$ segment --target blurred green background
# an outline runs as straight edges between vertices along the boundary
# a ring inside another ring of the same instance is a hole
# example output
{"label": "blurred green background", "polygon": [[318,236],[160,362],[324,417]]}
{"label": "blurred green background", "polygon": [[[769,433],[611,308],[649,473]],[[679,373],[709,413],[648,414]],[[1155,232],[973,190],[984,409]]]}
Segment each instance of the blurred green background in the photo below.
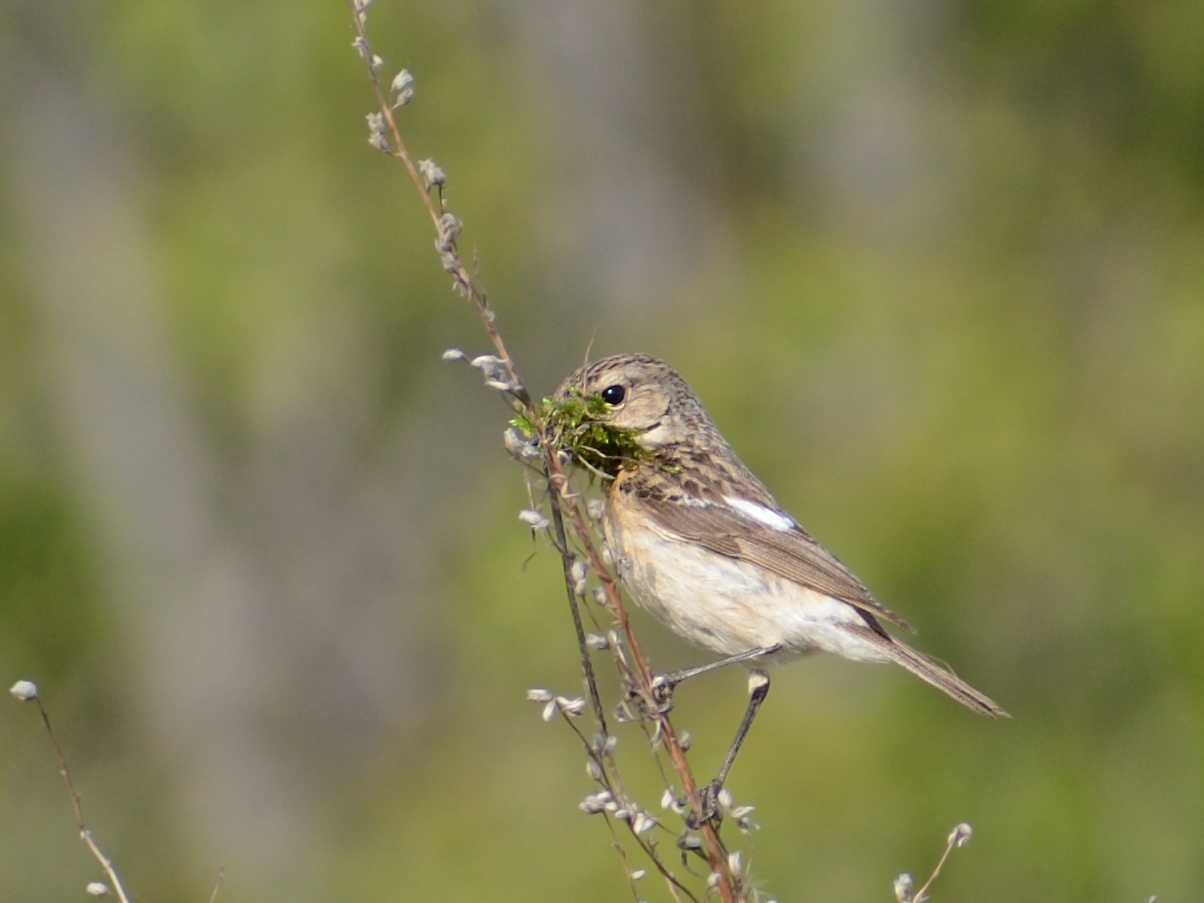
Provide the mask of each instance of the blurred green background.
{"label": "blurred green background", "polygon": [[[1137,4],[1003,0],[620,2],[389,2],[373,8],[368,28],[388,77],[404,64],[417,75],[417,98],[401,117],[415,155],[437,158],[524,376],[545,393],[591,351],[645,350],[669,359],[691,382],[730,441],[788,509],[921,631],[916,642],[1010,709],[1013,722],[979,720],[901,671],[820,659],[783,668],[729,784],[739,801],[758,805],[754,874],[775,899],[889,900],[895,874],[928,872],[953,824],[969,820],[977,834],[937,884],[936,900],[1176,901],[1204,899],[1204,6],[1183,0]],[[38,680],[71,756],[91,824],[140,900],[205,900],[222,865],[221,901],[438,899],[617,900],[628,895],[604,825],[575,810],[589,786],[570,732],[542,724],[523,693],[534,684],[574,692],[578,669],[555,558],[514,519],[526,493],[498,438],[508,413],[468,369],[440,362],[444,347],[487,351],[479,326],[438,268],[429,224],[398,167],[368,149],[363,117],[372,103],[342,3],[5,0],[0,22],[0,678]],[[75,836],[68,800],[33,709],[0,704],[0,885],[12,900],[75,899],[98,871]],[[743,675],[726,670],[681,688],[676,721],[694,732],[697,771],[713,770],[744,706]],[[701,656],[643,618],[639,627],[658,666],[695,664]]]}

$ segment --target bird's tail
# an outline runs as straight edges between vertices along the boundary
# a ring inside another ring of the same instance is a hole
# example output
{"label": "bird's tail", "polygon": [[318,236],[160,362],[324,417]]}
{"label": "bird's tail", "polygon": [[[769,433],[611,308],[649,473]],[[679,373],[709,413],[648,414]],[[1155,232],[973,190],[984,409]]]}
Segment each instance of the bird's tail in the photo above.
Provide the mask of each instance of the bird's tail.
{"label": "bird's tail", "polygon": [[967,707],[981,714],[997,717],[1011,717],[1008,713],[994,701],[959,678],[946,668],[928,658],[916,650],[890,636],[874,633],[875,645],[890,659]]}

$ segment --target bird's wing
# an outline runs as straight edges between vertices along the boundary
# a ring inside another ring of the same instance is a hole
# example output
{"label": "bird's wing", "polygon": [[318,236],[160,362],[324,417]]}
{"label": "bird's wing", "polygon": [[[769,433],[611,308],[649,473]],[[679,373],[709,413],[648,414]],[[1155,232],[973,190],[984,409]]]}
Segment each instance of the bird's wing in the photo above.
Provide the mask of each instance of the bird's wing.
{"label": "bird's wing", "polygon": [[822,545],[784,514],[767,509],[755,518],[730,505],[721,503],[684,503],[679,500],[644,496],[638,500],[652,521],[662,529],[717,553],[754,564],[795,583],[846,602],[871,615],[879,617],[910,632],[915,631],[906,621],[874,599],[864,585]]}

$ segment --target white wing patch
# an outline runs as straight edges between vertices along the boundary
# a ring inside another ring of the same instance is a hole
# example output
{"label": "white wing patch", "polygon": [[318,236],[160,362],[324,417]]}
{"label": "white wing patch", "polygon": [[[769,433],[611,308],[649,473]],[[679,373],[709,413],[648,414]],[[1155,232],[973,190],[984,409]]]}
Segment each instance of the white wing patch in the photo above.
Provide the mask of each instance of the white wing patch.
{"label": "white wing patch", "polygon": [[793,529],[796,525],[790,517],[782,513],[757,503],[742,498],[725,496],[725,501],[742,514],[771,529],[783,532]]}

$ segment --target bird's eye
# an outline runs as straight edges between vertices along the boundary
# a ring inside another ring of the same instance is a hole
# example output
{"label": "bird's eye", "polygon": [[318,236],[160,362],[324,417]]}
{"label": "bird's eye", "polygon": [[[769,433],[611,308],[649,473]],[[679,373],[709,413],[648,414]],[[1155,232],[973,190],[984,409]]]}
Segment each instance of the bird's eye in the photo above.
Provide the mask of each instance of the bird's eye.
{"label": "bird's eye", "polygon": [[616,406],[622,403],[626,395],[626,389],[621,385],[611,385],[602,390],[600,396],[605,403],[612,406]]}

